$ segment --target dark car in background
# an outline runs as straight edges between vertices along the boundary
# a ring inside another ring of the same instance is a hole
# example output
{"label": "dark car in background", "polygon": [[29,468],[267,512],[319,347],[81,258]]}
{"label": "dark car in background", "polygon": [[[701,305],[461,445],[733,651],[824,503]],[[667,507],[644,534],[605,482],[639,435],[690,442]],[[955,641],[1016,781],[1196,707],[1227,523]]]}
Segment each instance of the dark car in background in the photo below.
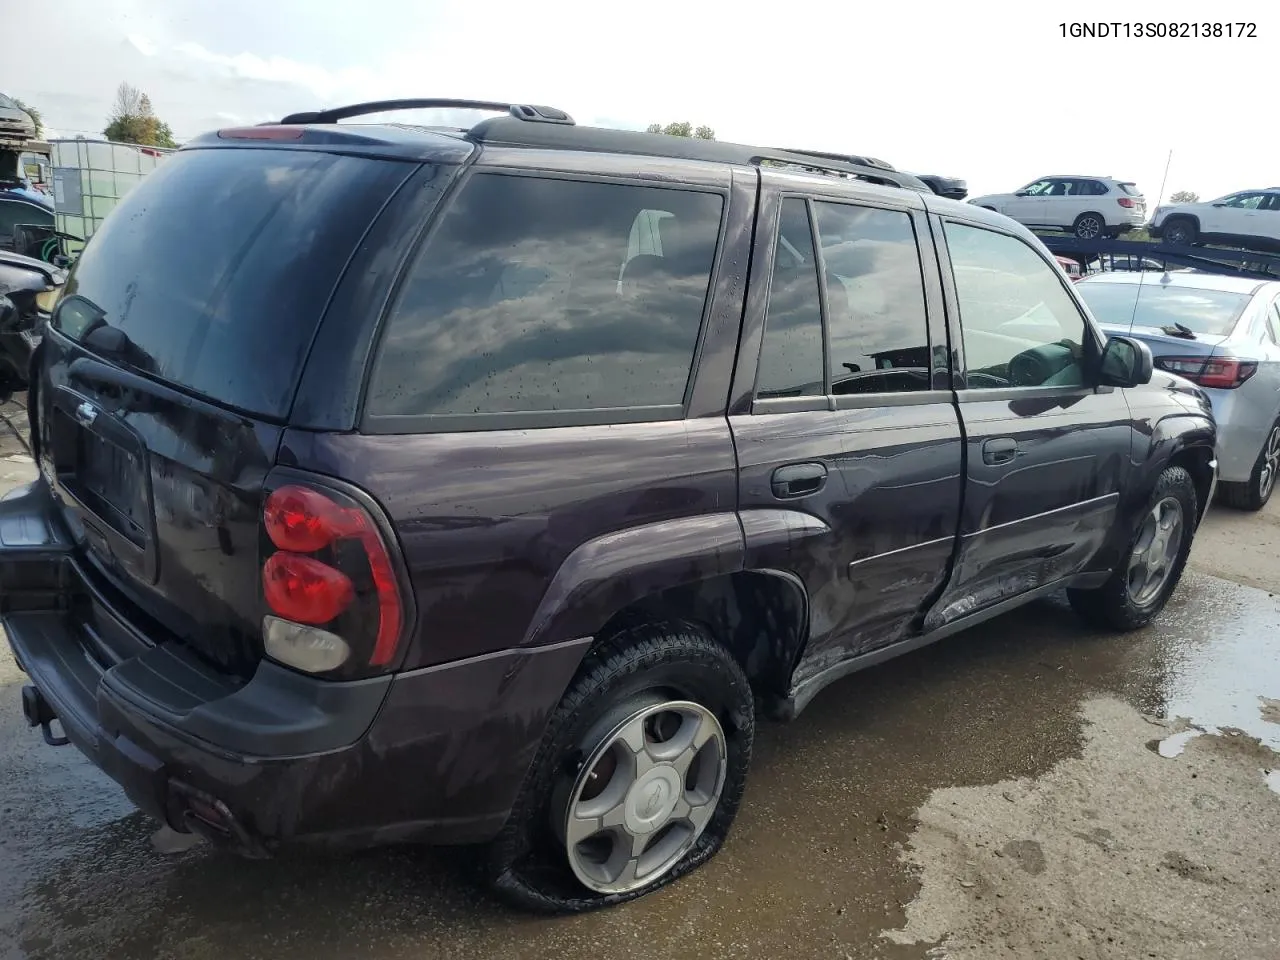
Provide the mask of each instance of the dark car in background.
{"label": "dark car in background", "polygon": [[27,386],[30,361],[34,350],[39,345],[43,324],[48,320],[66,277],[66,271],[44,262],[0,249],[0,402],[7,400],[12,393]]}
{"label": "dark car in background", "polygon": [[276,124],[218,131],[185,145],[119,203],[76,262],[34,360],[29,413],[39,480],[0,501],[0,615],[17,660],[28,676],[23,712],[51,743],[71,741],[156,819],[255,857],[294,843],[486,843],[485,868],[497,891],[528,908],[577,911],[638,898],[705,862],[723,845],[743,795],[758,713],[791,719],[832,681],[1063,588],[1089,623],[1126,631],[1153,621],[1175,587],[1215,481],[1215,426],[1203,391],[1154,367],[1140,340],[1103,337],[1041,242],[1010,219],[940,197],[911,174],[804,153],[575,126],[565,112],[545,107],[463,102],[503,113],[464,131],[339,123],[390,108],[458,107],[458,101],[416,100],[293,115]]}

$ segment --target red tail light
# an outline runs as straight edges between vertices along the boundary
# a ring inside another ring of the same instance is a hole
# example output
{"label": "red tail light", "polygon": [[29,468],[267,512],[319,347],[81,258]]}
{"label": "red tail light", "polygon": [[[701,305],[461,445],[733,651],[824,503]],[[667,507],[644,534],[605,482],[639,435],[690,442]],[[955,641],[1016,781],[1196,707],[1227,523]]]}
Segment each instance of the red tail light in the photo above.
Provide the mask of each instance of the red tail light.
{"label": "red tail light", "polygon": [[1120,197],[1117,201],[1121,207],[1128,208],[1135,208],[1135,201],[1127,197]]}
{"label": "red tail light", "polygon": [[282,551],[271,555],[264,565],[262,573],[265,597],[272,611],[282,617],[304,624],[326,624],[335,619],[350,606],[356,594],[350,578],[340,571],[313,558],[298,554]]}
{"label": "red tail light", "polygon": [[318,487],[290,484],[272,490],[263,508],[263,593],[271,614],[294,623],[325,627],[305,640],[276,626],[271,636],[287,637],[294,649],[304,649],[307,642],[325,642],[332,651],[336,641],[345,644],[361,662],[345,666],[348,673],[389,667],[396,658],[405,617],[400,587],[391,553],[371,514],[353,498]]}
{"label": "red tail light", "polygon": [[1177,374],[1206,388],[1235,389],[1248,380],[1257,370],[1257,362],[1231,358],[1177,357],[1158,357],[1154,365],[1163,370]]}

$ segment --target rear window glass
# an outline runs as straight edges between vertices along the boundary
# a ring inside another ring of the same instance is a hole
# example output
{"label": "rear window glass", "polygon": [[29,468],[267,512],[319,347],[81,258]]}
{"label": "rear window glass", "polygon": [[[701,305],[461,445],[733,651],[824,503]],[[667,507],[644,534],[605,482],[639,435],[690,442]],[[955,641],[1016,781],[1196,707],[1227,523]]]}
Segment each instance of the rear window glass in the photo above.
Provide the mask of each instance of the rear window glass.
{"label": "rear window glass", "polygon": [[373,416],[437,416],[657,407],[682,404],[691,367],[718,238],[723,198],[716,193],[490,173],[472,176],[417,256],[391,314],[370,381],[366,410]]}
{"label": "rear window glass", "polygon": [[406,164],[305,151],[272,149],[213,149],[177,153],[145,178],[106,219],[76,262],[66,288],[67,299],[52,325],[112,361],[242,410],[271,418],[285,418],[308,349],[324,309],[351,254],[383,202],[411,170]]}
{"label": "rear window glass", "polygon": [[1121,182],[1118,185],[1123,192],[1131,196],[1140,196],[1141,194],[1135,183],[1129,182]]}
{"label": "rear window glass", "polygon": [[1118,283],[1082,282],[1075,288],[1100,323],[1117,326],[1132,326],[1158,328],[1182,324],[1194,332],[1210,335],[1226,335],[1231,331],[1249,299],[1245,294],[1152,283]]}

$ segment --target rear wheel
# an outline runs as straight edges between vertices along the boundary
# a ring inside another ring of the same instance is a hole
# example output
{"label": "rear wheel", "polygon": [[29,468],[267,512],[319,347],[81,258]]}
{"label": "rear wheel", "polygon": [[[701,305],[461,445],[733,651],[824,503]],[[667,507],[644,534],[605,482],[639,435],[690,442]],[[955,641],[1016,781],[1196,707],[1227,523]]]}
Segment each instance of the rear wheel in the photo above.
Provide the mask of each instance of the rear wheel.
{"label": "rear wheel", "polygon": [[1070,589],[1068,595],[1072,606],[1085,621],[1095,626],[1121,631],[1129,631],[1146,626],[1160,613],[1179,581],[1190,550],[1198,516],[1196,488],[1190,474],[1182,467],[1170,466],[1161,473],[1124,557],[1101,587],[1090,589]]}
{"label": "rear wheel", "polygon": [[1073,224],[1072,231],[1077,238],[1089,240],[1096,239],[1102,236],[1107,228],[1102,216],[1096,213],[1084,213],[1077,217]]}
{"label": "rear wheel", "polygon": [[541,747],[506,826],[490,851],[491,880],[497,893],[518,906],[552,912],[575,912],[621,903],[650,893],[708,860],[723,844],[742,798],[754,729],[754,702],[749,683],[733,656],[696,625],[685,623],[645,623],[622,630],[590,654],[551,719]]}
{"label": "rear wheel", "polygon": [[1275,488],[1280,471],[1280,419],[1271,428],[1255,462],[1248,481],[1241,483],[1221,483],[1222,500],[1231,507],[1248,511],[1257,511],[1267,504]]}

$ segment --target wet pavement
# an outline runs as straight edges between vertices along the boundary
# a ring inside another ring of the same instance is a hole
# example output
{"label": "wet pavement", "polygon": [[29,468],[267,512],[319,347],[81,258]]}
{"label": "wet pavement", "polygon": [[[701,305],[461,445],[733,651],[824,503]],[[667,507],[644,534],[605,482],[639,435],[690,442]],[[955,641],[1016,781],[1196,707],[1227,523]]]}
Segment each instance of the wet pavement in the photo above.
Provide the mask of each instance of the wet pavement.
{"label": "wet pavement", "polygon": [[[938,939],[955,928],[940,905],[958,890],[981,899],[987,880],[948,879],[949,868],[918,832],[946,818],[935,810],[969,798],[993,820],[973,829],[974,844],[985,843],[1043,782],[1058,801],[1088,810],[1090,794],[1140,768],[1144,793],[1120,799],[1139,821],[1168,783],[1184,783],[1192,760],[1211,771],[1210,743],[1234,739],[1244,751],[1214,803],[1250,810],[1250,819],[1233,827],[1247,851],[1252,830],[1280,832],[1280,765],[1280,601],[1266,591],[1190,572],[1157,627],[1120,638],[1085,631],[1060,599],[1041,603],[829,687],[794,724],[761,724],[747,795],[730,841],[718,859],[669,888],[627,907],[571,918],[531,918],[491,903],[474,881],[471,851],[397,849],[340,857],[294,854],[269,862],[245,862],[200,846],[181,854],[160,854],[151,843],[154,826],[72,748],[47,748],[20,720],[17,671],[5,649],[0,664],[0,958],[306,958],[552,958],[624,955],[630,960],[737,957],[926,957],[933,940],[885,933],[908,927]],[[1040,884],[1055,875],[1053,863],[1037,872],[1037,856],[1067,857],[1053,842],[1083,828],[1042,816],[1036,840],[1009,840],[1010,863]],[[1108,946],[1067,932],[1062,956],[1144,956]],[[1185,873],[1200,861],[1192,838],[1176,850]],[[1221,886],[1222,912],[1254,907],[1252,900],[1233,901]],[[1173,872],[1188,898],[1202,898],[1194,881]],[[949,856],[977,856],[949,840]],[[961,912],[971,920],[984,914],[970,901]],[[1006,904],[1035,891],[1009,889]],[[1110,861],[1080,861],[1105,874]]]}

